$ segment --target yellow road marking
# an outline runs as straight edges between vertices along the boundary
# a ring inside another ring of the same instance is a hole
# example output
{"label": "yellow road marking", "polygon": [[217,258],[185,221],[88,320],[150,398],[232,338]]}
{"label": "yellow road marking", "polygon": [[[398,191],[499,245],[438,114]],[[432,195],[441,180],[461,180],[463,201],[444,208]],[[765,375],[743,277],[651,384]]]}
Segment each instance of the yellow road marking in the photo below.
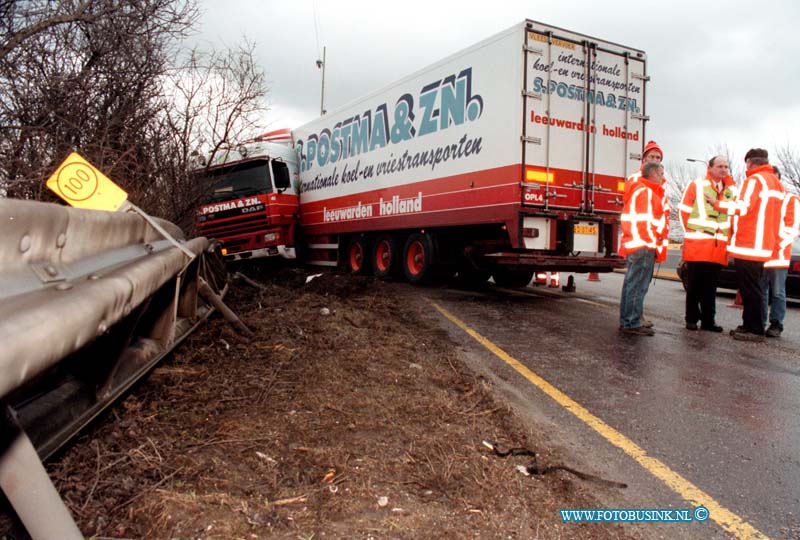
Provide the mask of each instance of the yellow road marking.
{"label": "yellow road marking", "polygon": [[432,301],[432,305],[445,317],[510,366],[556,402],[598,433],[612,444],[618,447],[689,503],[695,506],[705,506],[709,511],[711,519],[738,539],[745,540],[765,540],[769,538],[738,516],[715,501],[712,497],[672,470],[661,461],[648,455],[644,449],[591,413],[585,408],[532,371],[438,304]]}

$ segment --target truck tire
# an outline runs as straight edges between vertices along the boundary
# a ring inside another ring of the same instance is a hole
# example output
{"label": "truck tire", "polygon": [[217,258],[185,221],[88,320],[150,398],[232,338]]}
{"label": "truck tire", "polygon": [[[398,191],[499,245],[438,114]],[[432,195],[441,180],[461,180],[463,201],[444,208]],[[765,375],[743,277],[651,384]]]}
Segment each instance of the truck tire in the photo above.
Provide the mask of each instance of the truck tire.
{"label": "truck tire", "polygon": [[435,252],[433,239],[428,233],[413,233],[408,238],[404,247],[402,265],[404,274],[409,283],[414,284],[422,284],[431,282],[435,277]]}
{"label": "truck tire", "polygon": [[345,266],[349,273],[356,275],[364,275],[369,273],[370,267],[372,260],[370,247],[370,243],[364,236],[360,236],[351,238],[345,256]]}
{"label": "truck tire", "polygon": [[377,237],[373,249],[373,267],[375,276],[381,278],[395,278],[401,276],[402,270],[401,266],[402,250],[399,240],[393,235],[385,234]]}
{"label": "truck tire", "polygon": [[464,260],[458,265],[457,285],[469,289],[478,288],[486,284],[492,274],[490,270],[478,268],[469,260]]}
{"label": "truck tire", "polygon": [[498,286],[508,288],[521,288],[527,286],[533,278],[534,270],[522,269],[513,269],[497,268],[493,274],[493,279]]}

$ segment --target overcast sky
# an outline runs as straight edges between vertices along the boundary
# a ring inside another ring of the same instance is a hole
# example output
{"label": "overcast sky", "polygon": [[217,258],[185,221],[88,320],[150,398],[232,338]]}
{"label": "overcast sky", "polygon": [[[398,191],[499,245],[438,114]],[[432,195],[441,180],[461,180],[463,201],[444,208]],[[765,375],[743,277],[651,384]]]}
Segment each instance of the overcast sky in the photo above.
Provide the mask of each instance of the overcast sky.
{"label": "overcast sky", "polygon": [[748,148],[756,146],[774,149],[788,144],[800,149],[800,3],[795,0],[764,0],[760,2],[677,0],[656,2],[619,0],[528,1],[402,0],[394,2],[347,0],[200,0],[203,15],[200,34],[192,39],[218,46],[235,44],[245,37],[254,42],[270,87],[270,127],[295,127],[319,115],[321,74],[315,63],[326,46],[325,108],[330,112],[365,94],[381,88],[436,61],[503,30],[527,18],[639,49],[648,54],[647,114],[652,118],[647,127],[647,138],[659,141],[668,164],[686,163],[685,158],[707,158],[713,149],[725,144],[740,161]]}

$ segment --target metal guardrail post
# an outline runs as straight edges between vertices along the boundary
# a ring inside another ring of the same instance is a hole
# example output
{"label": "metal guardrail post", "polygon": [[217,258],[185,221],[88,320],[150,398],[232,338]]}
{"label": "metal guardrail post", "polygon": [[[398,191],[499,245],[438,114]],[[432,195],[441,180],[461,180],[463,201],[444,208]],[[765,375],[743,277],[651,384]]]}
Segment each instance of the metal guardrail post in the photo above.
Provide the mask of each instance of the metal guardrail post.
{"label": "metal guardrail post", "polygon": [[246,336],[251,338],[255,335],[253,331],[247,327],[233,311],[225,305],[221,298],[211,288],[206,281],[200,278],[199,287],[199,294],[215,307],[225,319]]}
{"label": "metal guardrail post", "polygon": [[0,455],[0,486],[33,540],[51,540],[57,538],[61,540],[76,540],[84,538],[51,481],[31,441],[16,421],[14,413],[4,404],[0,419],[3,443],[9,446]]}

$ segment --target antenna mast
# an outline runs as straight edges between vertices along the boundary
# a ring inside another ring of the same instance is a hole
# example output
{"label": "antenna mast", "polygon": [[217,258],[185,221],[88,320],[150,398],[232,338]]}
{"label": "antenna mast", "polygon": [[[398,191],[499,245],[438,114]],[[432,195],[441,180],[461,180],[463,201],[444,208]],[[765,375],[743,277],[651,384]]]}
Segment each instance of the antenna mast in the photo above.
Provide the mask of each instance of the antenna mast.
{"label": "antenna mast", "polygon": [[[320,106],[320,116],[324,115],[326,112],[324,105],[325,78],[326,58],[326,47],[323,45],[322,54],[322,59],[317,58],[316,65],[322,72],[321,91]],[[315,35],[316,37],[318,53],[319,53],[319,35],[317,21],[316,2],[313,3],[314,15]]]}

